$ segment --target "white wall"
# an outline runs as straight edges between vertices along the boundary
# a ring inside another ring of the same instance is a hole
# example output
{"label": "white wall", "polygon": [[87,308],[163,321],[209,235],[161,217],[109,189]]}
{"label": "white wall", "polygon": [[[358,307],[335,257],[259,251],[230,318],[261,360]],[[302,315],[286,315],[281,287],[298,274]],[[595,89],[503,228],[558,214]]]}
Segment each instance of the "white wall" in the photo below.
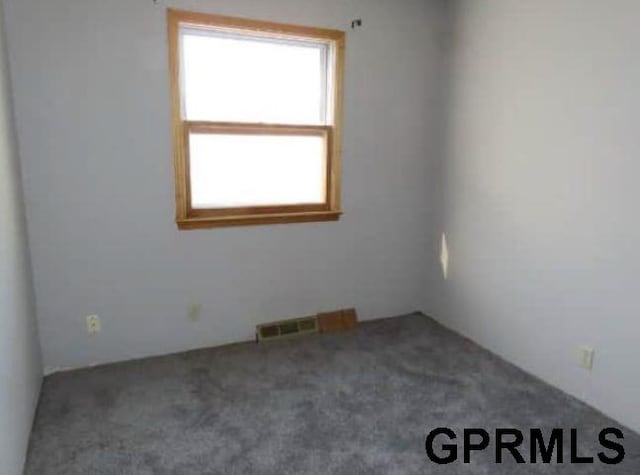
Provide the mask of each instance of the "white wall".
{"label": "white wall", "polygon": [[5,48],[4,21],[0,4],[0,471],[7,475],[21,475],[26,453],[28,440],[37,403],[42,375],[41,360],[36,327],[30,266],[28,256],[17,156],[12,119],[12,111]]}
{"label": "white wall", "polygon": [[[439,312],[443,321],[527,370],[598,407],[636,430],[640,430],[640,300],[639,296],[640,254],[639,186],[640,166],[640,63],[637,56],[640,39],[640,3],[634,0],[540,0],[528,2],[467,0],[457,2],[453,26],[450,154],[447,158],[443,215],[451,254],[450,278],[443,290]],[[595,365],[591,373],[578,368],[574,348],[582,343],[596,347]]]}
{"label": "white wall", "polygon": [[[640,172],[638,123],[640,68],[635,60],[640,9],[635,1],[568,0],[561,2],[374,0],[171,1],[167,6],[348,30],[344,168],[344,218],[341,222],[178,232],[174,224],[164,4],[122,0],[5,0],[29,224],[44,357],[49,369],[98,363],[250,339],[255,323],[353,305],[367,318],[398,314],[420,308],[526,369],[640,430],[640,369],[637,279],[639,273],[636,175]],[[435,236],[445,229],[450,247],[449,281],[445,282],[436,275]],[[582,343],[596,347],[595,368],[589,373],[577,368],[574,348]],[[93,339],[86,336],[83,316],[96,312],[103,318],[103,332]],[[185,318],[190,301],[203,304],[202,320],[194,325]],[[11,283],[21,283],[23,306],[28,300],[27,273]],[[451,26],[451,46],[443,57],[443,29]],[[15,189],[8,185],[12,199],[0,202],[14,213]],[[350,20],[362,17],[363,29],[350,31]],[[37,367],[34,355],[19,363]],[[451,146],[447,155],[440,153],[445,138]],[[441,7],[446,4],[455,7],[449,16]]]}
{"label": "white wall", "polygon": [[[424,264],[434,252],[428,224],[434,208],[424,205],[426,192],[435,178],[431,171],[437,153],[431,131],[435,116],[439,23],[442,13],[439,1],[407,0],[240,0],[172,1],[154,5],[151,0],[57,0],[5,0],[25,189],[42,344],[46,368],[73,367],[251,339],[259,322],[355,305],[362,318],[384,317],[420,309],[431,276]],[[236,228],[178,232],[173,221],[174,210],[165,6],[348,30],[343,169],[344,216],[341,222]],[[102,318],[103,330],[96,338],[87,337],[84,317],[95,312]],[[194,324],[187,320],[187,307],[191,301],[202,304],[202,321]],[[352,19],[363,18],[364,28],[350,31]]]}

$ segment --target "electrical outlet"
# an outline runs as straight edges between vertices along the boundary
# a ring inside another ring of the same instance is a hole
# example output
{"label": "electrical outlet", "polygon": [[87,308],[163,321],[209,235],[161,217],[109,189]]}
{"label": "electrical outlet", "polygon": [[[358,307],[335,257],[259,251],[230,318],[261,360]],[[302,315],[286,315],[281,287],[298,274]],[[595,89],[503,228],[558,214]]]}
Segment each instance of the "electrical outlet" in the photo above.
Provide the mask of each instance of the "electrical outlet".
{"label": "electrical outlet", "polygon": [[449,253],[446,235],[445,233],[442,233],[441,243],[441,247],[440,260],[443,277],[446,281],[448,279],[449,257]]}
{"label": "electrical outlet", "polygon": [[100,319],[98,315],[90,315],[86,317],[87,330],[90,335],[94,334],[101,331],[101,324]]}
{"label": "electrical outlet", "polygon": [[591,370],[593,367],[594,352],[595,352],[594,348],[587,346],[578,346],[578,358],[580,367],[586,370]]}
{"label": "electrical outlet", "polygon": [[188,308],[188,314],[187,314],[189,322],[196,322],[200,320],[201,312],[202,308],[201,304],[197,303],[191,303]]}

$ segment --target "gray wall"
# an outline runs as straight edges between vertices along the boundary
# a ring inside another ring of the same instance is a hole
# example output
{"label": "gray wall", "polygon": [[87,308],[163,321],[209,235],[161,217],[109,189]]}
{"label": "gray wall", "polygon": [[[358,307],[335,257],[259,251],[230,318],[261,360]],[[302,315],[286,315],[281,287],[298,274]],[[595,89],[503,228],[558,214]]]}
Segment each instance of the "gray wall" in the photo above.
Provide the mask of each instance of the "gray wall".
{"label": "gray wall", "polygon": [[[426,264],[435,254],[430,224],[433,208],[425,198],[434,180],[437,93],[441,1],[412,0],[238,0],[174,1],[155,6],[151,0],[57,0],[5,0],[25,190],[42,344],[47,370],[80,366],[252,339],[255,323],[355,305],[362,318],[384,317],[420,309],[432,277]],[[348,30],[343,169],[344,218],[338,223],[304,224],[178,232],[173,221],[174,210],[165,11],[167,4],[172,7]],[[91,339],[86,332],[84,316],[95,313],[102,317],[103,331]],[[192,301],[202,304],[202,321],[190,324],[186,310]],[[364,28],[350,31],[351,20],[362,17]]]}
{"label": "gray wall", "polygon": [[[640,63],[638,59],[640,4],[634,0],[542,0],[523,2],[509,0],[457,1],[453,27],[450,153],[445,164],[446,175],[443,214],[450,250],[450,277],[442,291],[439,313],[442,321],[553,384],[585,400],[640,431],[640,302],[639,297],[640,253],[639,187],[640,163]],[[578,367],[574,348],[584,343],[597,349],[592,373]]]}
{"label": "gray wall", "polygon": [[[45,362],[49,369],[97,363],[250,339],[256,322],[355,305],[363,318],[387,316],[421,308],[513,362],[640,430],[640,369],[637,278],[640,274],[637,173],[640,68],[635,60],[640,9],[635,1],[566,0],[562,2],[371,0],[172,1],[174,7],[348,30],[344,167],[344,218],[341,222],[178,232],[174,223],[164,8],[149,1],[101,0],[5,0],[29,224]],[[436,275],[436,234],[446,230],[450,251],[449,280]],[[578,369],[575,348],[583,343],[597,348],[593,372]],[[102,316],[104,330],[94,338],[87,337],[83,318],[92,312]],[[186,309],[192,301],[203,304],[201,322],[189,323]],[[442,29],[451,25],[451,48],[442,56]],[[362,16],[365,28],[349,31],[350,20]],[[449,141],[448,155],[440,152],[443,139]],[[449,17],[440,6],[455,6]]]}
{"label": "gray wall", "polygon": [[12,118],[12,111],[5,48],[4,21],[0,4],[0,471],[7,475],[17,475],[22,473],[29,435],[38,398],[42,373],[40,352],[36,327],[31,274],[28,256],[17,156]]}

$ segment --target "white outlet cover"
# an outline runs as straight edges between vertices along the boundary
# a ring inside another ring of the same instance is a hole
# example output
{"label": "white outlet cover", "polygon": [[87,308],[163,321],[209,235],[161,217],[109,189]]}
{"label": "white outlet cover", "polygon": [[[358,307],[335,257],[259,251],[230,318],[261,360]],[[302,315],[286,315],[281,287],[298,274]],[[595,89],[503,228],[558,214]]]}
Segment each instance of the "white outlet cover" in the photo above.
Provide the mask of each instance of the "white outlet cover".
{"label": "white outlet cover", "polygon": [[188,310],[188,319],[192,322],[196,322],[200,320],[202,305],[198,303],[193,303],[189,305]]}
{"label": "white outlet cover", "polygon": [[592,370],[593,366],[594,355],[595,351],[593,347],[585,346],[578,346],[578,359],[580,367],[587,370]]}
{"label": "white outlet cover", "polygon": [[446,281],[448,278],[449,257],[449,253],[446,235],[444,232],[441,239],[441,247],[440,260],[443,277]]}
{"label": "white outlet cover", "polygon": [[94,334],[100,331],[101,331],[101,324],[100,319],[98,315],[90,315],[86,317],[87,330],[89,334]]}

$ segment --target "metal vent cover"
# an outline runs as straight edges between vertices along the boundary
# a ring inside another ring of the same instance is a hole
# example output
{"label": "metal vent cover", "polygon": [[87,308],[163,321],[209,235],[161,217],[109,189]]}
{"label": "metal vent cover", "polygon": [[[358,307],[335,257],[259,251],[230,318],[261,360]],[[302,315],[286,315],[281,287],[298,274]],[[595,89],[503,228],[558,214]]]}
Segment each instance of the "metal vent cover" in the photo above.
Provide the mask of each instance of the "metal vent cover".
{"label": "metal vent cover", "polygon": [[257,341],[268,341],[284,339],[316,333],[318,332],[318,322],[316,316],[312,316],[263,324],[256,326],[256,333]]}

